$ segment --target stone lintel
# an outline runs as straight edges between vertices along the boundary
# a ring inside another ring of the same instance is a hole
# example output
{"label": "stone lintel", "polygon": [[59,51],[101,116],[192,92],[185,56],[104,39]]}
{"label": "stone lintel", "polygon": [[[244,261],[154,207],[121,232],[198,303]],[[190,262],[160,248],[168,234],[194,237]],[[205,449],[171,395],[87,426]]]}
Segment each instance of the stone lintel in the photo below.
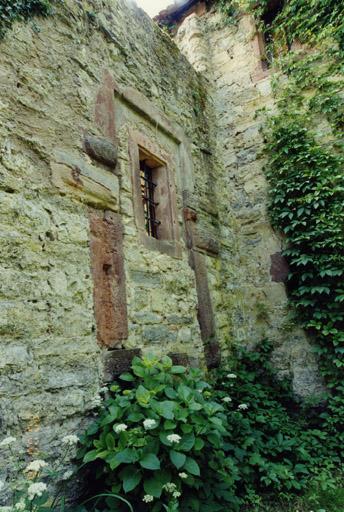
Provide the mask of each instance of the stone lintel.
{"label": "stone lintel", "polygon": [[115,94],[131,107],[131,109],[135,111],[158,127],[178,144],[180,144],[186,140],[186,137],[183,131],[179,126],[172,122],[153,105],[142,93],[131,87],[122,88],[114,82],[114,88]]}

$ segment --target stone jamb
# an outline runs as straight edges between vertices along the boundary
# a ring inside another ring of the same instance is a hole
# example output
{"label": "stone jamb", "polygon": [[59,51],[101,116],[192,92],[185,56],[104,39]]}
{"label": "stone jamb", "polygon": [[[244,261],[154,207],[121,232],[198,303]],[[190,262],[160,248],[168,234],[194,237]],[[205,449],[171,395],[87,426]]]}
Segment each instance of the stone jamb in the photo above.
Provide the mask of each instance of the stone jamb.
{"label": "stone jamb", "polygon": [[188,206],[183,208],[187,246],[189,250],[189,263],[195,274],[196,286],[198,302],[198,319],[200,327],[207,367],[210,368],[218,367],[221,361],[221,355],[220,346],[216,334],[216,328],[211,297],[210,293],[207,268],[205,259],[206,255],[200,252],[195,244],[196,240],[196,234],[197,212]]}
{"label": "stone jamb", "polygon": [[126,288],[126,282],[124,266],[123,237],[123,228],[120,214],[105,210],[96,210],[89,208],[91,269],[93,278],[94,309],[97,328],[97,337],[99,345],[112,349],[119,347],[128,337],[128,322]]}
{"label": "stone jamb", "polygon": [[269,76],[270,76],[270,69],[267,67],[265,55],[265,44],[263,35],[258,29],[254,20],[253,16],[249,14],[244,14],[242,17],[246,26],[248,33],[252,33],[253,35],[251,43],[253,53],[257,62],[256,67],[251,76],[252,81],[255,82],[259,81]]}

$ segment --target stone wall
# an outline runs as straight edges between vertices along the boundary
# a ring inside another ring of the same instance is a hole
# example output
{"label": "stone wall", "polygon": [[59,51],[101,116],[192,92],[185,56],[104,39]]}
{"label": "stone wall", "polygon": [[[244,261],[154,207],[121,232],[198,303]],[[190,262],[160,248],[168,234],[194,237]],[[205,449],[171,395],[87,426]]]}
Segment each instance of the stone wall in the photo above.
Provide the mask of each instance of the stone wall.
{"label": "stone wall", "polygon": [[[219,14],[186,17],[175,38],[180,48],[141,11],[123,0],[96,0],[80,2],[66,0],[53,17],[36,20],[40,30],[18,23],[0,44],[0,257],[1,265],[0,304],[0,439],[9,434],[18,438],[11,455],[1,453],[0,480],[5,481],[4,502],[16,463],[45,452],[49,458],[59,454],[63,434],[81,431],[96,406],[103,383],[110,380],[139,352],[172,353],[178,361],[215,366],[219,363],[219,342],[226,354],[234,342],[251,346],[268,336],[276,343],[274,358],[279,369],[293,377],[295,391],[304,396],[319,389],[315,363],[305,335],[289,321],[284,283],[285,267],[280,255],[281,239],[271,230],[266,211],[266,188],[259,154],[262,144],[255,109],[271,103],[269,79],[257,80],[257,59],[252,42],[252,25],[248,18],[241,19],[238,26],[225,26]],[[162,244],[148,238],[138,220],[139,207],[135,198],[135,178],[139,145],[160,158],[168,167],[174,238]]]}
{"label": "stone wall", "polygon": [[[1,354],[0,361],[0,439],[10,434],[18,437],[11,453],[1,453],[0,480],[7,483],[2,495],[6,498],[14,469],[30,457],[45,453],[52,458],[60,452],[62,435],[82,430],[82,423],[94,410],[103,381],[111,379],[123,362],[117,358],[129,356],[125,349],[140,349],[162,353],[186,353],[201,361],[203,352],[197,315],[197,297],[194,271],[189,264],[183,226],[183,191],[194,192],[199,202],[206,193],[207,170],[203,165],[203,149],[207,131],[202,107],[205,95],[201,79],[169,38],[143,12],[121,0],[82,2],[68,0],[53,17],[36,20],[39,32],[30,25],[17,24],[0,44],[0,258],[1,264],[0,309]],[[143,135],[151,145],[170,156],[171,180],[175,181],[179,249],[177,257],[147,248],[139,240],[133,204],[130,134],[134,130]]]}
{"label": "stone wall", "polygon": [[322,388],[317,369],[317,363],[309,342],[301,329],[293,323],[288,306],[285,285],[288,269],[281,254],[283,242],[270,226],[267,209],[267,185],[264,175],[263,139],[260,131],[261,121],[256,112],[263,108],[274,109],[270,83],[272,72],[264,69],[259,48],[259,39],[252,17],[244,14],[235,24],[229,24],[221,13],[212,11],[203,16],[192,14],[184,20],[178,29],[175,39],[180,49],[198,71],[207,78],[209,95],[214,111],[211,131],[215,136],[212,141],[214,185],[221,245],[221,260],[209,259],[208,267],[219,338],[223,347],[229,347],[234,343],[251,347],[268,337],[275,345],[273,360],[281,375],[288,375],[292,379],[295,392],[300,396],[317,395]]}

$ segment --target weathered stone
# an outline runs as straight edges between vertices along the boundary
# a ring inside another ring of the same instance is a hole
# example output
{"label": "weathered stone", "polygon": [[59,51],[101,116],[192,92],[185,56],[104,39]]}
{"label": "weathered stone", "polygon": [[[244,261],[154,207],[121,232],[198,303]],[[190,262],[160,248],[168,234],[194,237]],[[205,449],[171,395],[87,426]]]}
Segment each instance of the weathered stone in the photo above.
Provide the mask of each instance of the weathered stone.
{"label": "weathered stone", "polygon": [[117,212],[119,205],[119,184],[118,179],[114,174],[99,168],[90,165],[81,159],[63,151],[56,151],[55,156],[55,161],[52,161],[51,166],[53,183],[62,193],[66,193],[88,204],[111,209]]}
{"label": "weathered stone", "polygon": [[180,365],[182,366],[194,368],[199,366],[199,362],[198,358],[193,357],[186,353],[169,353],[168,355],[172,360],[174,365]]}
{"label": "weathered stone", "polygon": [[288,264],[286,260],[282,255],[283,254],[279,252],[271,255],[271,265],[270,272],[272,281],[277,282],[285,282],[289,274],[289,268]]}
{"label": "weathered stone", "polygon": [[103,351],[103,365],[104,369],[103,378],[104,382],[111,382],[117,377],[123,373],[129,371],[134,357],[138,357],[141,355],[141,351],[138,349],[127,350],[123,349],[117,349],[119,350]]}
{"label": "weathered stone", "polygon": [[131,272],[131,277],[133,281],[139,285],[143,286],[152,287],[157,287],[162,284],[161,283],[161,276],[155,273],[150,273],[147,271],[136,271],[136,270]]}
{"label": "weathered stone", "polygon": [[92,272],[94,283],[94,300],[98,342],[102,345],[113,348],[128,337],[128,329],[126,295],[126,288],[124,266],[123,243],[123,230],[120,216],[110,212],[100,212],[90,211],[90,220],[91,240],[90,244],[92,267]]}
{"label": "weathered stone", "polygon": [[213,256],[217,256],[219,254],[220,246],[218,240],[217,240],[210,235],[205,234],[207,233],[201,232],[196,232],[195,236],[194,237],[194,243],[195,247]]}
{"label": "weathered stone", "polygon": [[154,325],[150,326],[144,326],[142,335],[145,343],[161,343],[162,345],[175,342],[177,341],[177,332],[173,331],[162,325],[157,326]]}
{"label": "weathered stone", "polygon": [[117,161],[117,146],[107,139],[90,135],[86,135],[84,139],[84,146],[85,150],[90,157],[108,166],[113,169],[117,168],[116,167]]}
{"label": "weathered stone", "polygon": [[208,368],[212,368],[219,366],[221,358],[219,344],[216,337],[216,328],[212,302],[210,294],[207,269],[203,255],[195,250],[195,238],[197,214],[188,208],[184,208],[184,218],[186,231],[187,245],[189,249],[189,260],[191,268],[195,271],[195,276],[198,302],[197,309],[197,314],[200,327],[202,340],[204,345],[205,355]]}
{"label": "weathered stone", "polygon": [[139,313],[135,313],[134,318],[143,323],[144,324],[158,324],[162,322],[162,317],[159,315],[149,312],[137,312]]}

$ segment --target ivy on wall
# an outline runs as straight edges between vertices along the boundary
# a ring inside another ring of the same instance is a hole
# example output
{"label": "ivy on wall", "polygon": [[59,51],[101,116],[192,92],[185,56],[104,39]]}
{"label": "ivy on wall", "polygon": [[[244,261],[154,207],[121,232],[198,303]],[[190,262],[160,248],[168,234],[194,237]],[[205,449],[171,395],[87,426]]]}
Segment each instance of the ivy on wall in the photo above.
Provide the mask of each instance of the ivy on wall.
{"label": "ivy on wall", "polygon": [[45,16],[51,13],[53,1],[49,0],[1,0],[0,5],[0,39],[4,36],[7,30],[11,28],[14,22],[27,20],[38,15],[43,15]]}
{"label": "ivy on wall", "polygon": [[344,164],[342,135],[344,126],[343,78],[344,46],[344,3],[336,0],[295,0],[281,1],[273,19],[267,13],[274,4],[269,0],[219,0],[219,7],[227,14],[233,12],[236,18],[240,10],[252,13],[260,30],[268,32],[271,43],[270,53],[274,55],[272,84],[277,112],[269,117],[265,130],[267,163],[266,173],[270,187],[270,213],[274,227],[283,234],[286,248],[285,254],[290,266],[289,291],[300,321],[313,337],[324,377],[329,390],[328,407],[323,416],[325,424],[337,434],[344,422],[344,387],[342,383],[344,344]]}

